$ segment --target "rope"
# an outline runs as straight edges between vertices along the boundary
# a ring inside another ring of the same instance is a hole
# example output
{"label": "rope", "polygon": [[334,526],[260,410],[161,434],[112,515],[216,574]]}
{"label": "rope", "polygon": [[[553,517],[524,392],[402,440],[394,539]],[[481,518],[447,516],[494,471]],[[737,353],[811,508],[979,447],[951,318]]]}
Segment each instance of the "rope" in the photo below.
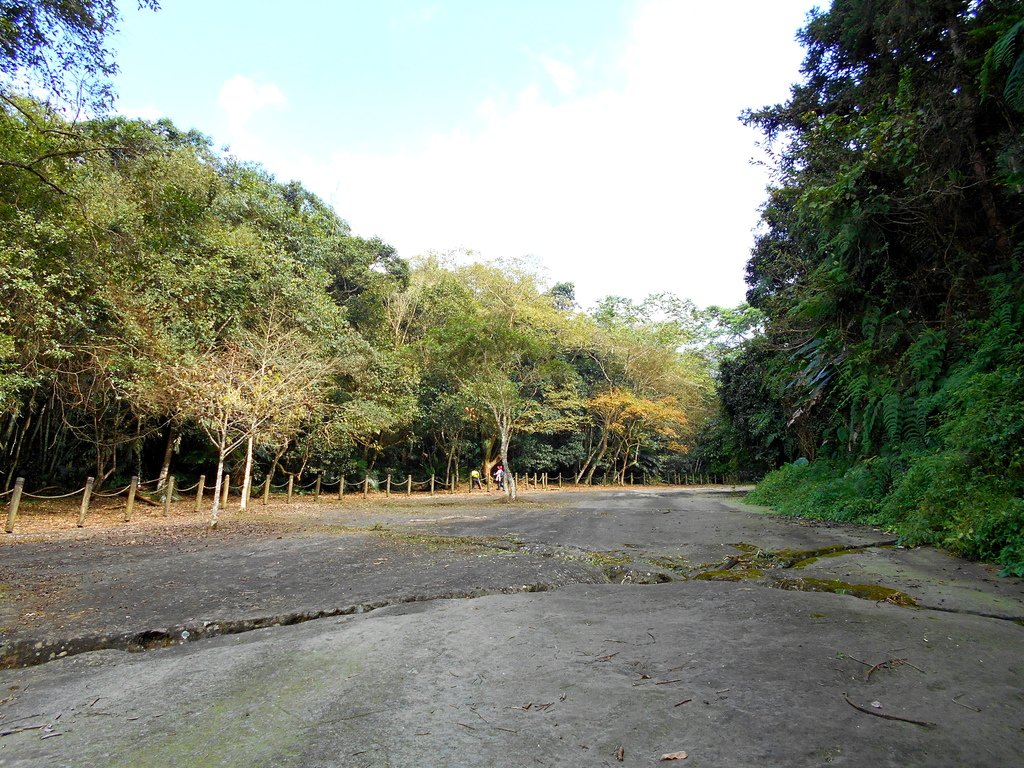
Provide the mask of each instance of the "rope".
{"label": "rope", "polygon": [[188,487],[180,488],[176,486],[174,490],[181,493],[187,492],[198,488],[199,482],[198,484],[198,480],[196,483]]}
{"label": "rope", "polygon": [[9,490],[1,493],[0,494],[0,498],[4,497],[5,496],[13,494],[14,490],[13,488]]}
{"label": "rope", "polygon": [[119,490],[108,493],[94,493],[93,495],[100,498],[110,498],[118,496],[125,492],[130,488],[130,484]]}
{"label": "rope", "polygon": [[59,499],[71,497],[83,492],[85,489],[84,487],[66,494],[54,496],[47,496],[23,492],[23,495],[30,498],[46,500]]}
{"label": "rope", "polygon": [[316,483],[315,479],[308,484],[304,485],[294,486],[295,490],[305,490],[314,487]]}

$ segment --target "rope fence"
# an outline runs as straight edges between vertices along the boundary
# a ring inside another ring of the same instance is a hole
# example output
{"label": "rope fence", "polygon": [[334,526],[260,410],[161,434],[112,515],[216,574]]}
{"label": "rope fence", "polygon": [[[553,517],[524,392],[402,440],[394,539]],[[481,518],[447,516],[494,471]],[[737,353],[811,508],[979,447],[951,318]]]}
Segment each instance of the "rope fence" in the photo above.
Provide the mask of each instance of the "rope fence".
{"label": "rope fence", "polygon": [[[52,486],[42,488],[33,493],[24,491],[25,477],[16,478],[14,487],[0,493],[0,499],[10,496],[5,532],[14,533],[21,498],[46,501],[67,499],[81,495],[82,501],[78,516],[78,527],[83,527],[92,497],[108,499],[127,495],[123,517],[124,522],[129,522],[137,499],[156,507],[163,507],[163,516],[169,516],[172,503],[184,501],[183,495],[195,491],[194,506],[196,514],[202,511],[205,491],[214,487],[207,484],[205,475],[200,475],[195,484],[179,488],[174,474],[143,481],[136,475],[126,487],[102,493],[93,491],[94,478],[87,478],[85,486],[63,494],[45,495]],[[352,491],[367,499],[371,493],[388,497],[393,494],[411,496],[414,491],[431,495],[441,492],[455,494],[463,484],[457,473],[442,480],[435,474],[424,480],[416,481],[411,474],[398,481],[389,473],[383,481],[368,475],[351,482],[342,475],[333,476],[317,475],[308,483],[296,485],[296,474],[289,474],[286,483],[273,484],[269,475],[259,483],[251,483],[246,496],[246,501],[262,490],[262,502],[265,507],[270,503],[272,491],[285,491],[288,505],[297,493],[308,497],[311,489],[314,498],[318,501],[325,486],[338,489],[334,492],[339,502]],[[683,486],[738,485],[742,480],[752,481],[742,474],[689,473],[669,473],[665,478],[644,473],[629,473],[628,484]],[[524,489],[547,490],[580,484],[574,477],[564,478],[561,473],[554,479],[545,473],[512,474],[509,479]],[[506,486],[488,477],[469,479],[468,493],[472,494],[476,484],[478,492],[489,491],[493,482],[501,491]],[[229,474],[225,473],[221,479],[221,506],[226,506],[230,494],[233,490]],[[616,473],[614,485],[626,485],[624,477]],[[151,492],[145,489],[150,486],[155,487]]]}

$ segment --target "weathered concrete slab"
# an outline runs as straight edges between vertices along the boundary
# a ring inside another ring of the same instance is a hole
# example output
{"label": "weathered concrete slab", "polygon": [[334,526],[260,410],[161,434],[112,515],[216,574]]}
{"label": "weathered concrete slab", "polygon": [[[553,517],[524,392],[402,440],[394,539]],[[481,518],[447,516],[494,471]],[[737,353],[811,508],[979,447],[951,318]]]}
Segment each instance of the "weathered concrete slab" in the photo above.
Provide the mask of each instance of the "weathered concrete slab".
{"label": "weathered concrete slab", "polygon": [[[685,750],[694,766],[850,766],[1015,765],[1024,762],[1024,627],[1009,619],[1024,615],[1023,583],[935,551],[872,546],[886,539],[884,532],[850,526],[815,525],[765,516],[726,497],[686,491],[531,495],[514,508],[486,498],[421,505],[386,504],[378,510],[317,507],[315,524],[250,537],[223,532],[202,540],[135,542],[109,538],[3,546],[0,583],[6,584],[2,643],[156,633],[151,644],[183,643],[141,654],[102,649],[0,675],[0,766],[404,766],[653,765],[663,753]],[[886,600],[769,588],[798,578],[900,589],[923,607],[905,608]],[[645,569],[674,580],[669,584],[625,584]],[[736,582],[709,582],[694,578],[725,566]],[[242,632],[263,622],[298,624]],[[50,594],[42,601],[29,594],[34,584]],[[801,557],[831,547],[827,557]]]}
{"label": "weathered concrete slab", "polygon": [[[0,674],[3,689],[17,698],[5,706],[3,727],[52,723],[52,730],[25,731],[2,739],[0,764],[10,768],[34,766],[437,766],[614,765],[621,745],[626,765],[654,765],[661,754],[685,749],[693,766],[906,766],[1019,764],[1023,746],[1021,627],[980,617],[903,609],[835,595],[784,592],[690,581],[652,586],[576,586],[549,593],[434,602],[256,632],[142,654],[107,651]],[[926,726],[875,717],[856,710],[844,699],[874,712],[935,724]],[[891,659],[906,659],[865,678],[871,665]]]}

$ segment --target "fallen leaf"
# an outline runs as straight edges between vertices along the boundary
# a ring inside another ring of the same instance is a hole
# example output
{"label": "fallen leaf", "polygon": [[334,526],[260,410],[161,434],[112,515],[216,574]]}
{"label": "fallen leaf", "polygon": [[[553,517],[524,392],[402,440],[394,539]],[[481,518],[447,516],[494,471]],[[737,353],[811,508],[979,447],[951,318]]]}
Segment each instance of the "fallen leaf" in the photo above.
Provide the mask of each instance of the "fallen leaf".
{"label": "fallen leaf", "polygon": [[882,704],[878,701],[877,700],[871,702],[870,706],[874,708],[878,709],[882,708]]}
{"label": "fallen leaf", "polygon": [[688,755],[685,751],[678,751],[670,753],[664,754],[660,758],[661,761],[678,760],[683,760],[687,759]]}
{"label": "fallen leaf", "polygon": [[624,759],[624,747],[620,745],[615,754],[617,761],[622,762]]}

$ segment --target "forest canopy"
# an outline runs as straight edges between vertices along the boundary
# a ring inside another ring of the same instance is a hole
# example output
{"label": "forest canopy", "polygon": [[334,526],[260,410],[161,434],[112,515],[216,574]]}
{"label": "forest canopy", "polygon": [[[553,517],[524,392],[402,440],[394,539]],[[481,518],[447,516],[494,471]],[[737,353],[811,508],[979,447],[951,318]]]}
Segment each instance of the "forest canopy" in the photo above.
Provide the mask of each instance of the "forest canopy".
{"label": "forest canopy", "polygon": [[489,470],[500,461],[520,472],[549,472],[584,481],[665,475],[689,465],[699,428],[715,410],[713,372],[736,338],[711,327],[733,321],[731,310],[703,309],[665,293],[638,303],[611,296],[590,313],[577,309],[571,283],[548,285],[525,262],[472,263],[433,253],[408,262],[381,240],[354,236],[343,218],[297,182],[279,182],[259,166],[216,152],[206,137],[165,120],[150,122],[110,116],[74,123],[45,103],[11,92],[0,110],[0,140],[7,163],[0,167],[0,455],[5,487],[20,475],[37,485],[77,487],[88,474],[101,486],[171,471],[217,477],[227,468],[244,491],[276,472],[328,476],[467,476],[470,466]]}

